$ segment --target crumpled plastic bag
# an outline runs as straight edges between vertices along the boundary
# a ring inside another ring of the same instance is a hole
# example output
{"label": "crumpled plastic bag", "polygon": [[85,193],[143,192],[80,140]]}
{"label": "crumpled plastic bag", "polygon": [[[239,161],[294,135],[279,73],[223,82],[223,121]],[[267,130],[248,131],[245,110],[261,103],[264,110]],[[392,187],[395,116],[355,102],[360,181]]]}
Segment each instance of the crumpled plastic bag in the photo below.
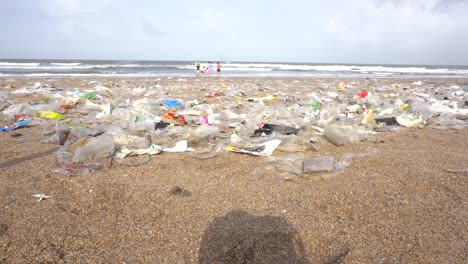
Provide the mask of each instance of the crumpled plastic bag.
{"label": "crumpled plastic bag", "polygon": [[338,161],[334,166],[333,171],[335,172],[339,172],[352,165],[352,163],[353,159],[357,158],[361,158],[371,156],[380,153],[380,150],[376,148],[372,147],[368,147],[364,153],[344,153]]}
{"label": "crumpled plastic bag", "polygon": [[291,181],[295,180],[303,174],[302,168],[302,164],[304,157],[299,155],[286,155],[288,156],[273,157],[275,156],[267,157],[265,161],[266,165],[259,166],[252,171],[251,176],[252,180],[271,179],[279,179]]}
{"label": "crumpled plastic bag", "polygon": [[270,124],[266,123],[268,124],[264,124],[260,129],[255,130],[253,137],[258,137],[265,133],[265,135],[269,135],[275,132],[279,134],[286,135],[297,135],[298,131],[298,129],[284,125]]}
{"label": "crumpled plastic bag", "polygon": [[80,98],[88,100],[95,100],[99,99],[98,95],[96,93],[92,92],[88,93],[87,93],[81,96]]}
{"label": "crumpled plastic bag", "polygon": [[187,140],[184,140],[177,142],[175,146],[171,148],[164,148],[163,151],[166,152],[171,152],[175,153],[176,152],[181,152],[192,151],[194,150],[190,148],[189,149]]}
{"label": "crumpled plastic bag", "polygon": [[95,137],[87,137],[79,138],[69,137],[70,140],[56,152],[56,160],[60,167],[61,168],[53,170],[53,172],[68,175],[84,175],[92,173],[105,167],[111,165],[110,161],[115,152],[115,144],[112,136],[106,134]]}
{"label": "crumpled plastic bag", "polygon": [[178,100],[169,99],[165,99],[164,101],[163,99],[163,103],[165,106],[172,107],[183,107],[183,104]]}
{"label": "crumpled plastic bag", "polygon": [[2,111],[11,105],[11,103],[5,100],[0,100],[0,111]]}
{"label": "crumpled plastic bag", "polygon": [[423,121],[420,117],[416,117],[412,115],[404,114],[401,115],[396,117],[396,120],[399,125],[405,127],[417,127],[421,126]]}
{"label": "crumpled plastic bag", "polygon": [[66,117],[65,115],[54,111],[48,110],[46,111],[41,111],[36,113],[36,116],[43,118],[45,118],[53,120],[59,120],[66,119]]}
{"label": "crumpled plastic bag", "polygon": [[162,152],[162,147],[158,145],[153,144],[146,148],[134,149],[130,149],[124,146],[120,150],[115,156],[117,158],[124,158],[128,156],[144,155],[145,154],[153,155],[158,154]]}
{"label": "crumpled plastic bag", "polygon": [[10,118],[14,118],[15,115],[22,114],[27,114],[32,113],[30,105],[26,104],[12,104],[14,105],[10,105],[7,107],[2,111],[3,115],[4,115]]}
{"label": "crumpled plastic bag", "polygon": [[342,146],[359,142],[360,140],[360,136],[355,127],[351,125],[344,124],[342,125],[335,124],[325,127],[324,132],[324,137],[330,142],[337,146]]}
{"label": "crumpled plastic bag", "polygon": [[263,143],[256,146],[241,149],[233,147],[234,146],[229,146],[225,149],[232,152],[243,153],[258,156],[271,156],[274,150],[278,147],[281,142],[282,141],[278,139],[274,139]]}
{"label": "crumpled plastic bag", "polygon": [[2,127],[0,127],[0,132],[8,132],[24,126],[25,126],[30,123],[30,120],[26,119],[26,120],[19,121],[14,124],[10,126]]}

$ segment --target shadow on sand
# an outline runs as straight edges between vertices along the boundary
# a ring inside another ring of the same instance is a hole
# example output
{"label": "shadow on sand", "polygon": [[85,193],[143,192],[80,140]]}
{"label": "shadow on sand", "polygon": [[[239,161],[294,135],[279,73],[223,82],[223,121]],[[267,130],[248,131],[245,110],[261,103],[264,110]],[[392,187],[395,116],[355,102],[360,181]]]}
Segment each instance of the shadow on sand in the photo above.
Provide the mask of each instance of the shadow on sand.
{"label": "shadow on sand", "polygon": [[282,217],[267,216],[254,216],[244,211],[236,210],[214,220],[205,231],[201,244],[199,252],[199,262],[204,264],[207,263],[310,263],[306,258],[303,244],[298,235],[296,230]]}
{"label": "shadow on sand", "polygon": [[58,149],[58,148],[55,148],[55,147],[48,150],[33,154],[24,156],[14,159],[6,161],[7,162],[0,163],[0,169],[3,169],[8,167],[13,166],[32,160],[36,158],[38,158],[51,154]]}

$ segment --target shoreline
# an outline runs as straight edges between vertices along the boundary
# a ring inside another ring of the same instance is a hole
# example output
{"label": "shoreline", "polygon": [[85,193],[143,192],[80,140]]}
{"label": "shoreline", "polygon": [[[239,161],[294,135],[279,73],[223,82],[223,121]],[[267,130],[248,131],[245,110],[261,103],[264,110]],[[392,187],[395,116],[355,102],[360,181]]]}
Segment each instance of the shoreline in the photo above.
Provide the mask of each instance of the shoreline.
{"label": "shoreline", "polygon": [[0,76],[0,80],[11,79],[81,79],[87,79],[91,78],[102,79],[155,79],[159,78],[164,79],[185,78],[194,79],[242,79],[256,79],[260,78],[265,79],[327,79],[354,79],[358,80],[365,79],[389,80],[394,79],[415,80],[430,79],[468,79],[468,76],[436,76],[432,75],[410,76],[412,75],[404,76],[335,76],[227,76],[221,75],[221,77],[213,76],[188,76],[184,75],[176,76],[169,76],[165,75],[157,76],[108,76],[100,75],[78,76],[23,76],[19,75],[15,76]]}

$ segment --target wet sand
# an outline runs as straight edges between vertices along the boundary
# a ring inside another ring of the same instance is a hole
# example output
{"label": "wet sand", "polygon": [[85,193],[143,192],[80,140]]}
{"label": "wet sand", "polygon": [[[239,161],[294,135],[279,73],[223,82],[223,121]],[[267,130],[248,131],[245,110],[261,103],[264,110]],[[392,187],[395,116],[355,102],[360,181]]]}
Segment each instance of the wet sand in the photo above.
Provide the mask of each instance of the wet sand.
{"label": "wet sand", "polygon": [[[310,156],[331,155],[337,157],[346,152],[360,153],[370,146],[380,149],[379,154],[354,160],[352,166],[333,176],[324,173],[287,181],[272,174],[260,178],[251,176],[253,169],[264,166],[262,158],[235,153],[227,153],[208,160],[199,160],[180,154],[166,153],[154,156],[148,164],[137,167],[129,167],[114,163],[111,167],[91,175],[70,177],[50,172],[56,167],[53,152],[58,146],[35,141],[19,142],[8,133],[0,133],[0,263],[7,263],[118,263],[390,263],[466,263],[468,259],[468,173],[449,173],[446,169],[467,169],[468,130],[408,129],[399,133],[383,133],[376,142],[363,142],[349,146],[337,147],[327,142],[321,142],[321,151],[305,153]],[[233,79],[231,83],[258,83],[260,87],[289,80],[267,79]],[[13,131],[25,138],[43,133],[42,127],[28,127]],[[219,79],[200,80],[209,93],[209,88],[219,86]],[[62,82],[72,87],[82,82],[75,80],[52,81],[58,85]],[[52,197],[39,202],[30,195],[43,193]],[[313,86],[314,80],[309,80],[302,86]],[[188,87],[201,87],[188,80]],[[287,154],[275,150],[275,156]],[[396,80],[382,80],[390,84]],[[301,87],[287,87],[295,91]],[[175,79],[170,85],[177,87]]]}

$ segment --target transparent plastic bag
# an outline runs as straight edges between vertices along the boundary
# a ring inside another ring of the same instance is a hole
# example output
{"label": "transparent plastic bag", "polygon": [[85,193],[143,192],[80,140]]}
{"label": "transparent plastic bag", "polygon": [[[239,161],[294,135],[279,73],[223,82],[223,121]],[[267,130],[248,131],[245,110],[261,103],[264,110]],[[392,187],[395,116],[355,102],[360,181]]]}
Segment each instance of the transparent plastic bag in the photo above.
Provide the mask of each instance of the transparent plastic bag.
{"label": "transparent plastic bag", "polygon": [[368,147],[364,153],[344,153],[338,161],[334,166],[333,171],[335,172],[339,172],[352,165],[352,163],[353,159],[358,158],[368,157],[369,156],[376,155],[381,152],[380,151],[379,149],[372,147]]}
{"label": "transparent plastic bag", "polygon": [[324,137],[330,142],[337,146],[342,146],[358,142],[360,141],[360,137],[356,130],[353,126],[349,125],[341,125],[336,124],[325,127],[324,132]]}
{"label": "transparent plastic bag", "polygon": [[115,145],[112,136],[107,135],[103,135],[95,137],[80,137],[75,134],[69,138],[64,146],[63,146],[55,153],[57,162],[60,168],[53,170],[53,172],[67,175],[85,175],[96,171],[105,167],[109,167],[115,151]]}

